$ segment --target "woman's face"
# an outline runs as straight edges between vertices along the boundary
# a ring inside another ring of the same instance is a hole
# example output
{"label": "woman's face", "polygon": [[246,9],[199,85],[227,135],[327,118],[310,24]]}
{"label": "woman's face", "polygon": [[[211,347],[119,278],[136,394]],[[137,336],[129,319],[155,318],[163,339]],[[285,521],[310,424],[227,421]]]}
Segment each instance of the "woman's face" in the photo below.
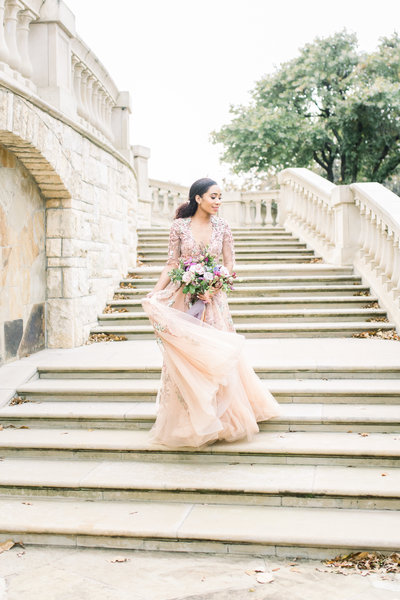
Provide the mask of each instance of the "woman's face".
{"label": "woman's face", "polygon": [[201,196],[196,196],[197,201],[200,209],[207,213],[207,214],[214,215],[218,212],[222,199],[222,195],[220,187],[217,185],[213,185]]}

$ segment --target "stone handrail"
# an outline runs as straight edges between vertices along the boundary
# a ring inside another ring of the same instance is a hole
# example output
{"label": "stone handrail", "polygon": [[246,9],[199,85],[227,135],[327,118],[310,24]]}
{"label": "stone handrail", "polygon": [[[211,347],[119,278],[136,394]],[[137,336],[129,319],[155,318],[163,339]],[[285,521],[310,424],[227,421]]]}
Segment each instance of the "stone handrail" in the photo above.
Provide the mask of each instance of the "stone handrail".
{"label": "stone handrail", "polygon": [[130,103],[128,92],[120,92],[107,71],[94,54],[76,34],[74,16],[62,0],[0,0],[0,84],[25,97],[41,106],[43,102],[87,132],[89,136],[113,148],[123,155],[127,161],[132,162],[132,155],[129,143],[129,125]]}
{"label": "stone handrail", "polygon": [[336,186],[306,169],[286,169],[279,174],[279,182],[281,186],[280,199],[280,222],[307,242],[329,263],[344,265],[353,265],[362,278],[373,290],[393,321],[400,329],[400,198],[382,185],[377,183],[356,183],[349,186]]}
{"label": "stone handrail", "polygon": [[[220,213],[233,227],[240,226],[257,227],[276,223],[276,209],[279,199],[279,190],[268,190],[266,191],[244,192],[224,192]],[[190,188],[177,184],[151,179],[149,185],[151,197],[149,201],[151,206],[146,219],[148,225],[164,225],[171,222],[179,205],[187,200]]]}

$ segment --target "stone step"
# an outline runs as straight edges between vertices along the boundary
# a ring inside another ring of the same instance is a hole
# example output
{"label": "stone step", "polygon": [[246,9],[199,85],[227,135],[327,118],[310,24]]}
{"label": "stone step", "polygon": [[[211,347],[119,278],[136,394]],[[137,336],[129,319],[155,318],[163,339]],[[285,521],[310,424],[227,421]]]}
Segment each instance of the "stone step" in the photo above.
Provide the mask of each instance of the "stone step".
{"label": "stone step", "polygon": [[[258,309],[280,309],[283,307],[294,309],[310,308],[317,309],[329,308],[333,309],[362,308],[366,308],[370,305],[378,301],[378,297],[369,296],[367,301],[365,297],[359,296],[314,296],[287,297],[283,299],[282,297],[233,297],[228,297],[230,309],[243,309],[247,310]],[[142,313],[143,309],[140,298],[128,300],[114,300],[108,303],[112,308],[117,309],[125,308],[134,312],[138,311]]]}
{"label": "stone step", "polygon": [[[289,254],[267,253],[252,255],[246,254],[236,255],[236,265],[247,264],[252,264],[277,263],[282,262],[291,264],[311,262],[315,259],[314,255],[307,252],[296,252],[294,251]],[[138,261],[143,264],[150,264],[153,266],[161,266],[165,265],[166,259],[166,254],[150,257],[149,257],[138,254]]]}
{"label": "stone step", "polygon": [[[60,368],[56,367],[54,373],[66,374],[67,379],[39,378],[19,386],[16,393],[23,398],[32,401],[84,401],[129,402],[133,401],[146,402],[154,402],[159,385],[159,378],[151,378],[150,374],[159,375],[159,369],[149,369],[147,377],[143,371],[141,378],[132,379],[120,377],[120,371],[117,372],[118,378],[112,377],[113,371],[109,370],[108,376],[102,380],[101,376],[107,369],[94,369],[88,377],[73,378],[66,369],[60,372]],[[366,378],[366,371],[363,378],[339,378],[343,369],[338,371],[338,378],[329,380],[321,377],[325,372],[319,372],[321,378],[288,379],[278,378],[280,371],[275,371],[276,377],[262,382],[280,403],[325,403],[398,404],[400,400],[400,384],[397,376],[399,369],[390,372],[392,378],[384,379]],[[73,367],[75,375],[82,373],[87,375],[89,371],[88,367],[83,367],[80,373]],[[262,376],[267,374],[258,372]],[[375,375],[372,369],[371,375]],[[301,369],[298,374],[302,375]]]}
{"label": "stone step", "polygon": [[15,538],[25,544],[58,545],[80,547],[99,547],[153,551],[158,550],[260,555],[296,556],[312,558],[327,558],[342,553],[360,550],[385,551],[398,551],[400,538],[398,524],[398,515],[395,511],[379,510],[327,509],[270,506],[194,504],[187,502],[149,502],[143,501],[119,502],[96,500],[92,502],[80,501],[37,499],[23,503],[21,498],[0,500],[0,531],[4,539]]}
{"label": "stone step", "polygon": [[85,460],[73,461],[37,459],[5,458],[0,465],[0,499],[18,495],[37,499],[43,497],[78,499],[94,500],[188,502],[234,505],[241,504],[263,506],[310,507],[318,508],[365,509],[396,510],[400,505],[400,469],[364,467],[319,466],[255,464],[174,462],[166,463],[151,463],[144,461],[117,461]]}
{"label": "stone step", "polygon": [[[258,240],[260,241],[248,240],[235,242],[235,250],[238,251],[248,250],[250,252],[261,252],[267,249],[273,248],[280,249],[278,248],[288,249],[293,248],[306,249],[307,245],[306,243],[291,239],[286,239],[282,240],[278,238],[277,240]],[[161,252],[167,252],[168,248],[168,239],[164,241],[150,241],[146,240],[138,242],[138,252],[156,251]]]}
{"label": "stone step", "polygon": [[[264,246],[260,249],[254,249],[246,247],[242,249],[236,249],[235,253],[236,261],[242,261],[247,259],[251,261],[258,259],[266,259],[273,255],[284,258],[285,259],[287,255],[300,256],[315,256],[314,251],[305,248],[277,247],[267,248]],[[138,248],[138,257],[144,258],[148,260],[162,260],[166,261],[167,253],[167,248],[164,253],[157,250],[151,250],[145,247],[141,252]]]}
{"label": "stone step", "polygon": [[[276,225],[267,225],[269,226],[255,227],[232,227],[231,230],[235,235],[235,236],[246,235],[252,236],[257,235],[273,235],[277,234],[292,235],[291,233],[284,228]],[[154,227],[142,229],[143,228],[138,229],[138,235],[139,237],[148,235],[152,236],[165,235],[169,235],[170,227]]]}
{"label": "stone step", "polygon": [[[58,402],[44,401],[7,406],[0,409],[0,424],[5,428],[9,427],[85,429],[91,428],[102,429],[149,429],[154,422],[156,413],[155,402],[78,402],[70,401]],[[390,433],[400,432],[400,408],[395,405],[349,404],[293,404],[282,404],[280,416],[260,423],[260,431],[351,431],[357,433],[371,432]]]}
{"label": "stone step", "polygon": [[[236,270],[239,277],[270,277],[274,276],[278,277],[287,276],[297,277],[303,275],[308,276],[325,275],[354,276],[354,271],[352,267],[342,267],[320,262],[321,263],[309,263],[287,264],[283,263],[278,265],[274,264],[267,264],[263,265],[257,264],[241,264]],[[162,266],[144,266],[129,268],[128,272],[138,278],[149,277],[158,278],[162,270]]]}
{"label": "stone step", "polygon": [[178,456],[181,461],[210,461],[252,463],[332,465],[394,467],[398,467],[400,455],[399,434],[373,432],[364,437],[358,433],[334,432],[272,432],[262,431],[251,441],[241,441],[233,443],[222,442],[196,449],[190,448],[173,449],[150,444],[148,431],[144,430],[112,429],[61,429],[49,428],[15,429],[3,429],[0,433],[0,452],[2,457],[45,457],[95,459],[100,458],[113,460],[139,459],[153,462],[161,460],[175,460]]}
{"label": "stone step", "polygon": [[[355,276],[325,275],[289,275],[284,276],[257,276],[237,277],[235,281],[235,287],[238,288],[242,286],[257,286],[290,285],[301,285],[312,283],[320,285],[329,285],[350,284],[361,285],[361,278]],[[156,283],[159,277],[140,277],[137,276],[129,278],[125,278],[121,280],[121,284],[128,284],[137,287],[153,287]]]}
{"label": "stone step", "polygon": [[[333,364],[332,362],[328,365],[305,364],[293,366],[285,364],[269,366],[263,365],[255,366],[255,371],[261,379],[279,379],[284,381],[294,379],[301,380],[320,379],[318,380],[336,379],[361,380],[366,379],[371,380],[368,385],[372,382],[378,383],[374,380],[400,380],[400,366],[384,366],[352,364]],[[37,367],[37,376],[41,379],[134,379],[159,379],[161,374],[161,366],[137,365],[122,366],[76,365],[42,365]]]}
{"label": "stone step", "polygon": [[[319,296],[340,296],[359,295],[365,298],[365,302],[371,302],[369,288],[368,286],[354,284],[350,285],[343,284],[337,285],[324,285],[312,284],[310,285],[268,285],[238,286],[230,293],[230,297],[246,297],[253,296],[258,297],[273,296],[292,297],[302,295],[306,295],[311,296],[315,294]],[[130,287],[120,287],[115,290],[115,294],[122,294],[133,297],[142,297],[152,290],[153,286],[141,287],[136,288]]]}
{"label": "stone step", "polygon": [[[392,322],[372,322],[368,323],[357,321],[335,322],[331,322],[299,323],[295,322],[291,323],[252,323],[246,324],[240,323],[235,326],[237,333],[244,335],[246,338],[309,337],[351,337],[355,334],[363,332],[390,331],[396,328]],[[155,339],[152,325],[100,325],[92,328],[90,333],[107,333],[124,336],[128,339]]]}
{"label": "stone step", "polygon": [[[236,309],[232,306],[231,314],[235,324],[274,323],[286,322],[284,323],[337,322],[357,321],[368,323],[372,319],[378,319],[386,318],[386,311],[379,309],[369,309],[357,308],[343,309],[339,308],[329,309],[273,309],[267,310],[251,307],[251,310],[241,309]],[[98,314],[98,319],[99,325],[111,326],[126,326],[145,325],[149,323],[147,315],[142,311],[137,312],[115,313]]]}

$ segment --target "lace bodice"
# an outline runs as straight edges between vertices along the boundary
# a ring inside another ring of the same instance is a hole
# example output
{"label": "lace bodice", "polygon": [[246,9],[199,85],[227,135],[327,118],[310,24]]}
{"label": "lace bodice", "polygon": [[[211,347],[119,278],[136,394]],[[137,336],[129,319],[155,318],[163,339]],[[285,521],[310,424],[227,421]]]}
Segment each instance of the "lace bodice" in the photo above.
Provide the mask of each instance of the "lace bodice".
{"label": "lace bodice", "polygon": [[[180,258],[194,257],[204,251],[204,245],[197,243],[193,236],[191,228],[191,217],[174,220],[171,227],[170,232],[168,255],[167,264],[171,266],[177,266]],[[235,258],[233,237],[229,225],[223,218],[216,216],[211,216],[212,230],[208,251],[219,260],[222,254],[224,266],[231,272],[235,269]]]}

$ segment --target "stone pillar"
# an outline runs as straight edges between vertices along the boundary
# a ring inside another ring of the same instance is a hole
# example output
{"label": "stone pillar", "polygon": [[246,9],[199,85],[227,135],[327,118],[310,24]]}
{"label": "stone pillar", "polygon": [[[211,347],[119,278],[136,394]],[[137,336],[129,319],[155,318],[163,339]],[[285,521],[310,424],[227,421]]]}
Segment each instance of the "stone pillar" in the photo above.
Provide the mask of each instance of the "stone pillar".
{"label": "stone pillar", "polygon": [[335,264],[346,265],[353,264],[355,255],[359,247],[360,221],[359,212],[355,205],[353,194],[349,186],[338,186],[332,190],[332,205],[334,212],[334,247],[332,255],[332,259]]}
{"label": "stone pillar", "polygon": [[148,163],[150,156],[150,149],[146,147],[138,145],[132,146],[132,148],[134,167],[136,175],[138,199],[139,219],[143,226],[151,226],[152,216],[152,199],[151,190],[149,186],[148,169]]}
{"label": "stone pillar", "polygon": [[9,52],[8,63],[14,70],[20,71],[22,65],[17,43],[17,29],[18,13],[24,8],[20,0],[6,0],[4,20],[5,33],[5,37]]}
{"label": "stone pillar", "polygon": [[40,14],[40,20],[31,23],[29,40],[33,69],[33,80],[37,87],[39,95],[50,104],[66,114],[75,118],[77,110],[72,78],[72,62],[71,39],[75,37],[75,17],[64,3],[54,0],[49,0],[42,4]]}
{"label": "stone pillar", "polygon": [[84,111],[82,95],[82,77],[83,65],[76,56],[73,56],[72,59],[73,72],[74,84],[75,95],[77,103],[77,110],[79,115],[84,116]]}
{"label": "stone pillar", "polygon": [[0,62],[8,63],[9,54],[5,37],[4,19],[5,5],[5,0],[0,0]]}
{"label": "stone pillar", "polygon": [[29,31],[31,22],[35,19],[35,15],[30,10],[25,10],[19,13],[19,17],[17,25],[17,42],[21,58],[21,72],[23,76],[29,79],[32,77],[33,69],[30,56],[29,41]]}
{"label": "stone pillar", "polygon": [[116,103],[112,112],[112,125],[114,140],[114,144],[120,153],[130,160],[131,156],[131,150],[129,140],[129,116],[131,113],[131,105],[129,92],[120,92]]}

